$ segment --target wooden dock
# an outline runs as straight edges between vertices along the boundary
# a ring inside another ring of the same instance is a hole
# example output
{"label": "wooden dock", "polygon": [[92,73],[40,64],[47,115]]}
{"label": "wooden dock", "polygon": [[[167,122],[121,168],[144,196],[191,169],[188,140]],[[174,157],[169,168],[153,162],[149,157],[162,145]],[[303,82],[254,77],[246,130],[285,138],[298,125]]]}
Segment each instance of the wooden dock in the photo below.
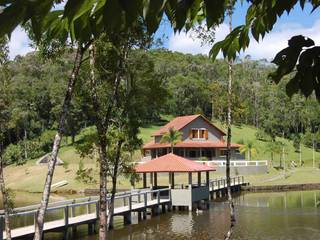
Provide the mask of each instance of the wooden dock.
{"label": "wooden dock", "polygon": [[[88,225],[88,230],[89,234],[94,232],[96,224],[98,220],[99,197],[89,197],[71,200],[50,203],[46,212],[46,221],[44,225],[44,232],[62,232],[65,240],[68,236],[68,229],[71,227],[74,234],[78,225]],[[147,189],[133,190],[125,192],[117,193],[115,197],[115,206],[113,216],[122,216],[125,224],[130,224],[133,212],[138,215],[138,221],[146,219],[147,211],[153,215],[157,215],[161,212],[171,211],[172,205],[172,195],[170,187],[154,190]],[[22,239],[30,238],[34,235],[35,227],[34,223],[39,205],[30,206],[13,209],[13,213],[10,215],[11,219],[27,217],[29,220],[33,217],[33,221],[18,227],[12,226],[12,238],[17,239]],[[226,193],[226,178],[210,180],[209,185],[209,191],[211,199],[222,196]],[[232,191],[239,191],[242,185],[247,185],[242,176],[231,178],[231,185]],[[4,229],[4,218],[3,213],[0,217],[0,240],[6,239],[6,235]]]}
{"label": "wooden dock", "polygon": [[[47,209],[47,215],[54,212],[63,216],[62,218],[55,220],[49,220],[44,223],[44,232],[64,232],[64,239],[67,239],[68,228],[72,228],[74,233],[76,231],[76,227],[80,225],[88,225],[88,232],[92,233],[95,229],[98,218],[99,201],[98,197],[90,197],[86,198],[63,201],[50,204]],[[135,190],[129,193],[121,193],[116,195],[115,200],[116,207],[115,205],[113,216],[123,216],[125,225],[131,223],[131,217],[134,212],[138,214],[138,220],[146,219],[147,210],[150,209],[153,214],[159,213],[161,211],[170,210],[171,206],[171,199],[170,188],[166,189],[150,190]],[[12,228],[12,238],[16,239],[23,238],[31,238],[34,234],[35,228],[34,224],[16,228]],[[12,214],[10,215],[11,219],[24,216],[32,217],[35,221],[38,205],[31,206],[14,209]],[[6,239],[6,235],[4,229],[4,219],[1,215],[1,223],[0,240]],[[85,211],[78,215],[75,213],[79,211],[79,207],[86,207]]]}

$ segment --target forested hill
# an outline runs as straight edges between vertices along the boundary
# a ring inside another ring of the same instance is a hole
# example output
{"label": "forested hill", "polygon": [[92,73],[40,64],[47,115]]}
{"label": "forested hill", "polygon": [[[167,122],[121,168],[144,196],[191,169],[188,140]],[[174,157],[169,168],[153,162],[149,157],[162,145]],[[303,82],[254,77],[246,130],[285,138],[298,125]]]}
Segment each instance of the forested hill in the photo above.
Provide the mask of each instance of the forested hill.
{"label": "forested hill", "polygon": [[[213,120],[224,122],[226,115],[226,103],[227,65],[222,59],[212,63],[206,56],[177,53],[158,49],[145,52],[138,50],[133,54],[129,62],[132,74],[139,80],[136,87],[139,94],[140,108],[136,110],[142,119],[141,124],[159,121],[161,114],[176,116],[180,115],[200,113]],[[1,89],[6,94],[0,97],[0,103],[6,106],[9,124],[9,129],[6,134],[5,145],[10,146],[7,151],[8,163],[12,163],[20,159],[27,159],[36,157],[50,150],[53,131],[56,127],[60,109],[66,85],[66,79],[72,67],[72,52],[68,52],[56,60],[44,61],[35,54],[29,54],[24,57],[19,57],[7,64],[6,69],[0,72]],[[298,144],[302,139],[306,145],[320,148],[320,106],[313,96],[308,99],[296,94],[291,100],[285,95],[285,80],[279,85],[273,84],[267,77],[273,67],[264,61],[253,61],[248,58],[235,62],[233,89],[233,123],[239,125],[243,124],[252,125],[262,130],[259,137],[274,139],[278,136],[294,139]],[[74,137],[82,128],[92,125],[90,102],[85,92],[88,70],[84,64],[80,76],[81,80],[76,87],[76,92],[67,121],[66,134]]]}

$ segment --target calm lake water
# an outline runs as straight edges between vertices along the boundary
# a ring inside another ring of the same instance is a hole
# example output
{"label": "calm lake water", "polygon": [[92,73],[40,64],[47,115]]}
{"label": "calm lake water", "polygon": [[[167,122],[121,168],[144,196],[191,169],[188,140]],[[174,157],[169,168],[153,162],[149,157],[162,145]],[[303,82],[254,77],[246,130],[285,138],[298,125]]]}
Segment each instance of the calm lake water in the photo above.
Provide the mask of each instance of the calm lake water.
{"label": "calm lake water", "polygon": [[[290,239],[295,240],[320,239],[320,191],[305,191],[303,192],[265,193],[251,193],[245,194],[235,197],[237,221],[233,239],[238,240],[257,240]],[[227,229],[229,217],[228,212],[228,205],[222,201],[210,203],[210,209],[198,214],[194,212],[172,212],[148,219],[137,224],[137,217],[134,215],[132,225],[123,226],[120,221],[116,224],[115,229],[109,232],[109,239],[121,240],[166,239],[196,239],[200,240],[211,239],[222,239]],[[87,236],[87,228],[84,226],[78,230],[77,240],[94,240],[98,239],[96,235]],[[61,239],[61,234],[56,234],[46,235],[46,239]]]}

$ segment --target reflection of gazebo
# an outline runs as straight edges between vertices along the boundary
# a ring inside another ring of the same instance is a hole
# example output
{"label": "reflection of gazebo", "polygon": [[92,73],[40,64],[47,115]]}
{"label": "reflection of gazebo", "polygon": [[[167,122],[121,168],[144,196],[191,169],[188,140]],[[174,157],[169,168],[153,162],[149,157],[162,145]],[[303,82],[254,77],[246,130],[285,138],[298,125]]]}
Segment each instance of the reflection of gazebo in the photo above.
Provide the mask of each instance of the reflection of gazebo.
{"label": "reflection of gazebo", "polygon": [[[215,169],[209,166],[197,163],[171,153],[165,155],[158,158],[153,159],[143,164],[136,166],[136,173],[143,173],[143,187],[146,188],[147,186],[147,173],[150,173],[150,180],[153,189],[161,188],[157,185],[158,181],[158,173],[169,173],[169,187],[171,187],[172,205],[175,206],[188,206],[190,211],[192,208],[192,203],[201,201],[202,200],[209,200],[209,171],[215,171]],[[185,186],[181,185],[177,189],[177,185],[175,185],[175,173],[188,173],[188,185]],[[192,184],[192,173],[197,173],[198,179],[197,184]],[[206,173],[206,180],[204,184],[202,184],[201,179],[203,171]]]}

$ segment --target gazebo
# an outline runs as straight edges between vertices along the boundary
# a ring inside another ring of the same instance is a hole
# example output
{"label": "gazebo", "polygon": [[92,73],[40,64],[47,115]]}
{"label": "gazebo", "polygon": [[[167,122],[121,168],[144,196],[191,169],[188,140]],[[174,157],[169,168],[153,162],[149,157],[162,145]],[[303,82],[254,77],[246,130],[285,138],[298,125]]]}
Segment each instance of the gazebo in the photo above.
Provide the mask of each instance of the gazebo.
{"label": "gazebo", "polygon": [[[154,189],[162,188],[164,186],[158,186],[158,173],[169,173],[169,186],[171,189],[172,206],[188,206],[190,211],[192,209],[193,203],[198,202],[209,199],[209,172],[217,170],[215,168],[189,160],[171,153],[159,157],[151,160],[145,163],[138,165],[135,169],[137,173],[143,173],[143,187],[146,188],[147,186],[147,173],[151,174],[150,177],[151,188]],[[175,173],[188,173],[188,185],[175,185]],[[197,173],[197,183],[195,184],[192,183],[192,173]],[[206,174],[206,180],[204,185],[201,180],[201,175],[204,171]]]}

